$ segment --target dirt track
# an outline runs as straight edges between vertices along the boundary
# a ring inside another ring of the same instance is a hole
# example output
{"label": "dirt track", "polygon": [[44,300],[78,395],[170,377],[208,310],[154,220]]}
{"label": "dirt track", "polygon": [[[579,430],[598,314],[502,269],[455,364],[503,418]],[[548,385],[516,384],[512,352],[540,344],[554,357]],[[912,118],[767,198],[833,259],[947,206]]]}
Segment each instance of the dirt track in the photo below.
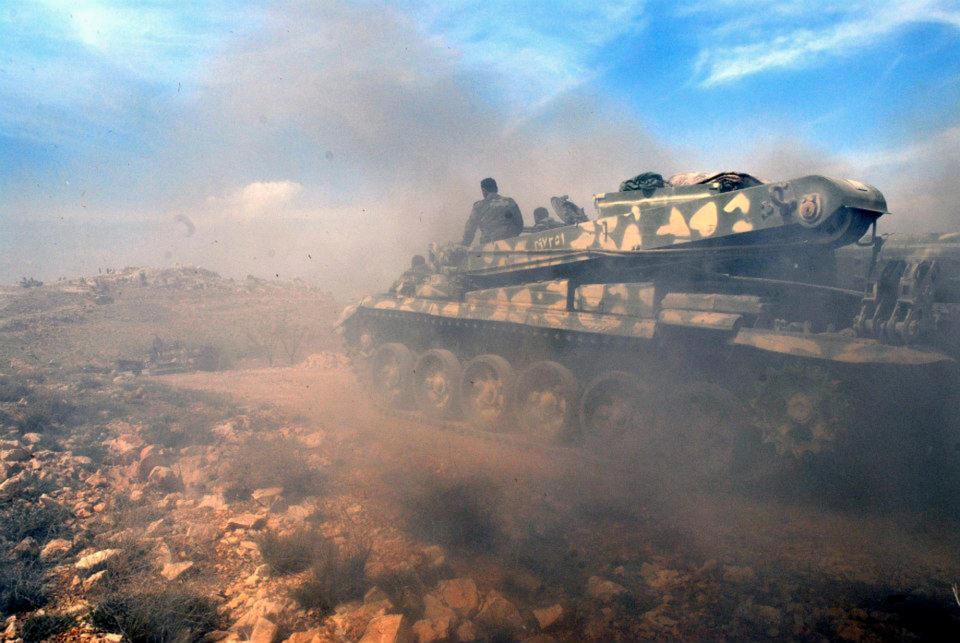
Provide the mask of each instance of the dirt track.
{"label": "dirt track", "polygon": [[[447,430],[415,421],[385,416],[364,402],[348,369],[334,365],[203,373],[163,377],[171,385],[229,393],[249,404],[271,403],[325,433],[335,445],[336,483],[366,497],[383,500],[386,513],[405,482],[432,473],[484,476],[504,489],[504,510],[512,512],[514,525],[525,520],[540,528],[543,521],[557,521],[578,544],[586,573],[606,573],[621,561],[653,561],[662,569],[696,570],[718,565],[723,569],[751,568],[744,578],[736,579],[737,571],[723,574],[725,597],[705,600],[714,607],[714,619],[734,618],[729,609],[742,615],[743,600],[771,603],[782,609],[786,625],[803,621],[798,603],[823,610],[877,606],[895,595],[922,596],[944,610],[954,609],[950,585],[960,579],[957,534],[932,515],[921,513],[894,516],[839,511],[720,493],[693,493],[663,485],[656,479],[605,467],[602,462],[573,448],[536,446],[512,436],[488,436]],[[635,582],[652,584],[647,565]],[[808,625],[795,626],[793,635],[811,635]],[[622,584],[629,586],[629,564]],[[700,634],[716,633],[713,624]],[[789,636],[789,626],[777,633]]]}

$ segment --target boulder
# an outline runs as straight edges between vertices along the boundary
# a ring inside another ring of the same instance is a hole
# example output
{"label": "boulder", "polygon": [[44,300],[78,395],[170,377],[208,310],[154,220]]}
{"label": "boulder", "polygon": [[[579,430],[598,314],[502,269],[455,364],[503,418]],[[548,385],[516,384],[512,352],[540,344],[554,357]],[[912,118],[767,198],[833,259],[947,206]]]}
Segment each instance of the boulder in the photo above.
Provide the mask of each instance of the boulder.
{"label": "boulder", "polygon": [[18,462],[24,462],[30,460],[32,456],[27,450],[21,447],[15,447],[15,448],[3,451],[0,451],[0,460],[7,463]]}
{"label": "boulder", "polygon": [[424,611],[424,618],[431,620],[448,620],[452,622],[456,620],[456,613],[445,603],[437,596],[433,594],[428,594],[423,597]]}
{"label": "boulder", "polygon": [[421,619],[413,624],[411,629],[413,637],[417,643],[433,643],[439,641],[444,641],[449,638],[451,627],[451,619]]}
{"label": "boulder", "polygon": [[456,579],[439,581],[436,593],[445,604],[461,615],[468,615],[474,612],[479,606],[479,593],[475,583],[471,578],[464,577]]}
{"label": "boulder", "polygon": [[266,517],[260,516],[250,513],[244,513],[235,515],[228,519],[225,525],[226,530],[239,528],[246,529],[258,529],[263,527],[266,523]]}
{"label": "boulder", "polygon": [[313,631],[304,631],[292,633],[288,638],[284,640],[284,643],[326,643],[333,640],[320,630],[315,630]]}
{"label": "boulder", "polygon": [[83,581],[82,585],[84,590],[89,590],[95,587],[103,578],[106,574],[108,570],[101,570],[94,573],[85,579]]}
{"label": "boulder", "polygon": [[626,588],[610,580],[597,576],[592,576],[588,579],[586,591],[588,595],[602,602],[607,603],[611,601],[617,596],[626,593]]}
{"label": "boulder", "polygon": [[155,466],[150,472],[147,479],[148,483],[162,490],[170,492],[174,492],[182,488],[182,481],[177,473],[170,468],[165,466]]}
{"label": "boulder", "polygon": [[558,621],[563,615],[564,611],[562,605],[556,604],[552,606],[533,610],[533,614],[537,621],[540,628],[543,629],[547,629]]}
{"label": "boulder", "polygon": [[464,622],[457,628],[456,635],[457,640],[463,642],[471,642],[477,640],[478,636],[477,627],[473,622],[468,620]]}
{"label": "boulder", "polygon": [[359,643],[408,643],[411,639],[405,617],[401,614],[388,614],[372,618]]}
{"label": "boulder", "polygon": [[194,566],[193,561],[184,561],[180,562],[171,562],[163,565],[160,572],[161,576],[169,581],[173,581],[179,577]]}
{"label": "boulder", "polygon": [[0,484],[0,498],[9,498],[18,495],[27,487],[28,483],[24,472],[22,471],[8,478],[1,483]]}
{"label": "boulder", "polygon": [[155,467],[163,465],[165,459],[159,446],[155,445],[146,445],[140,452],[139,460],[136,464],[136,477],[143,481],[146,481],[150,473]]}
{"label": "boulder", "polygon": [[22,435],[21,438],[24,442],[31,445],[40,443],[43,439],[43,437],[40,433],[34,432],[29,432]]}
{"label": "boulder", "polygon": [[68,552],[72,547],[72,542],[65,539],[53,539],[47,543],[42,549],[40,553],[40,558],[44,560],[60,557]]}
{"label": "boulder", "polygon": [[255,623],[248,639],[249,643],[272,643],[277,633],[278,629],[277,625],[265,617],[259,617]]}
{"label": "boulder", "polygon": [[270,506],[283,494],[283,487],[268,487],[254,490],[251,494],[251,498],[258,503]]}
{"label": "boulder", "polygon": [[198,505],[198,508],[209,508],[215,511],[225,510],[229,507],[221,494],[209,494],[203,496]]}
{"label": "boulder", "polygon": [[98,551],[82,557],[76,562],[75,567],[80,570],[85,570],[90,569],[109,560],[119,554],[122,551],[119,549],[107,549]]}
{"label": "boulder", "polygon": [[516,606],[507,598],[495,590],[491,590],[486,596],[476,618],[478,622],[492,629],[518,630],[522,628],[524,624],[522,616]]}

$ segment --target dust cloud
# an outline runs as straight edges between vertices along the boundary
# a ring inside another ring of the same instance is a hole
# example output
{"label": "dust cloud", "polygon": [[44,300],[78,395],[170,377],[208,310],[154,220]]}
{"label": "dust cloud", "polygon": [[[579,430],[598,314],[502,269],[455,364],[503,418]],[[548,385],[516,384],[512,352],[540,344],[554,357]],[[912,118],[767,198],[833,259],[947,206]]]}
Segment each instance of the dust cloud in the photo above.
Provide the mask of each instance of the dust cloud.
{"label": "dust cloud", "polygon": [[[229,40],[174,112],[162,114],[164,133],[141,166],[146,195],[130,209],[44,219],[38,228],[23,214],[4,223],[18,245],[0,267],[54,279],[0,289],[0,604],[8,639],[172,641],[492,641],[850,639],[932,638],[960,632],[956,462],[923,432],[953,427],[954,368],[853,370],[852,391],[812,367],[790,399],[802,416],[810,399],[867,431],[849,439],[814,425],[805,439],[840,442],[820,459],[776,452],[782,416],[759,428],[764,393],[777,390],[787,361],[732,362],[708,333],[657,334],[656,346],[581,344],[552,333],[462,338],[443,326],[416,333],[413,323],[332,332],[343,305],[363,292],[382,291],[428,242],[458,239],[481,178],[492,175],[526,214],[563,193],[590,212],[591,197],[644,170],[738,169],[771,180],[812,173],[861,178],[887,191],[891,209],[927,225],[952,226],[956,188],[942,185],[958,169],[955,131],[895,154],[853,159],[812,147],[790,126],[774,138],[753,136],[737,150],[685,150],[650,133],[638,108],[575,87],[532,109],[500,100],[494,72],[463,66],[459,52],[390,6],[333,2],[279,4],[262,13],[258,29]],[[412,361],[433,347],[464,348],[452,372],[481,352],[507,356],[518,369],[545,357],[578,367],[557,429],[508,418],[480,429],[452,408],[434,418],[418,411],[409,389],[387,405],[371,374],[375,362],[363,334],[406,334],[394,371],[449,393],[447,380]],[[613,433],[588,434],[580,399],[595,377],[623,367],[634,399],[609,402]],[[694,381],[691,358],[721,386]],[[845,401],[888,401],[849,412]]]}

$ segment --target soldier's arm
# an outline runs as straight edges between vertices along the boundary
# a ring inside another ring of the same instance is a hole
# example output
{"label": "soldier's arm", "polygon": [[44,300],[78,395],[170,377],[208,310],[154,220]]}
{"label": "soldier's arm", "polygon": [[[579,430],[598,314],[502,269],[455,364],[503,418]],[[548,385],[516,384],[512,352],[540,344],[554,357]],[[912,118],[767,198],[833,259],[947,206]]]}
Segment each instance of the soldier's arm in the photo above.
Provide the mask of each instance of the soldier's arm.
{"label": "soldier's arm", "polygon": [[479,209],[475,203],[466,224],[462,244],[469,247],[473,240],[480,221],[480,216]]}
{"label": "soldier's arm", "polygon": [[516,227],[518,231],[517,234],[524,228],[522,214],[518,206],[515,201],[511,197],[510,202],[510,208],[516,218]]}

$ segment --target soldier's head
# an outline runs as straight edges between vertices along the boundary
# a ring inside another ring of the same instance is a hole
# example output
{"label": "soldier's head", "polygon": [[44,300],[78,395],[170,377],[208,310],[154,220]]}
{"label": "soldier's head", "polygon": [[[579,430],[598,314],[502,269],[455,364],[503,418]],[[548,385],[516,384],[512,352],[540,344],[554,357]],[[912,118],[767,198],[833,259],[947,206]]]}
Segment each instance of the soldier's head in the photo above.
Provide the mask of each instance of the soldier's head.
{"label": "soldier's head", "polygon": [[538,207],[534,209],[533,214],[535,223],[538,223],[549,218],[549,213],[546,208],[542,207]]}
{"label": "soldier's head", "polygon": [[411,262],[411,268],[417,268],[426,265],[426,259],[421,255],[417,254],[412,257]]}
{"label": "soldier's head", "polygon": [[490,194],[494,194],[498,192],[498,187],[496,181],[492,178],[488,177],[483,179],[480,183],[481,191],[484,197]]}

